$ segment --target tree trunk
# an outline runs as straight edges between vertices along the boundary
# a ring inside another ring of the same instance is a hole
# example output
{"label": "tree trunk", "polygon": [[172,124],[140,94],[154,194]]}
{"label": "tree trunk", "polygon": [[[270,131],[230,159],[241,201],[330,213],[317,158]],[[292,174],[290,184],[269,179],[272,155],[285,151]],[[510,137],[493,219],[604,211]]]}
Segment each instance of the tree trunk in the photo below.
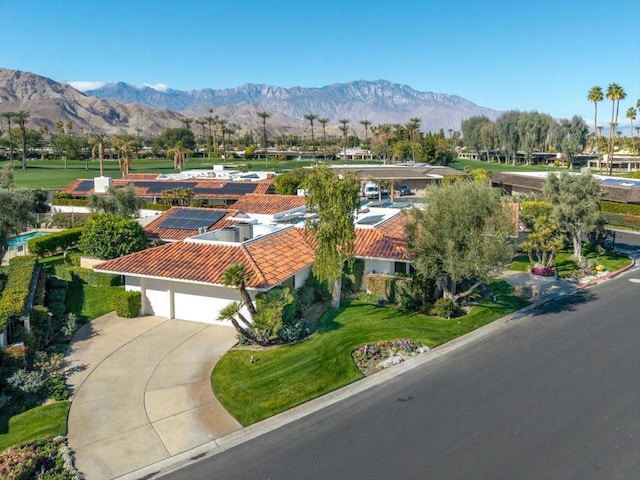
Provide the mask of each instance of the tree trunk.
{"label": "tree trunk", "polygon": [[331,300],[331,307],[336,309],[340,307],[341,289],[341,274],[332,280],[333,284]]}
{"label": "tree trunk", "polygon": [[240,285],[238,288],[243,302],[247,309],[250,315],[252,320],[254,319],[257,314],[257,312],[250,296],[244,285]]}

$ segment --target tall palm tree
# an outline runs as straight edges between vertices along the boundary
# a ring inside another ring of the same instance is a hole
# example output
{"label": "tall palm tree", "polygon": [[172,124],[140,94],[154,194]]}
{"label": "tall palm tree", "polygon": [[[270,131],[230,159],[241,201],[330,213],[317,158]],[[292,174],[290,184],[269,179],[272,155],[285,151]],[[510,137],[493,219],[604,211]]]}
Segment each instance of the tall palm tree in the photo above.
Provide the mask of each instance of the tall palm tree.
{"label": "tall palm tree", "polygon": [[205,119],[208,123],[209,130],[209,134],[207,140],[208,156],[209,160],[211,158],[211,154],[213,139],[213,123],[218,121],[216,119],[212,114],[213,110],[212,108],[209,109],[210,115]]}
{"label": "tall palm tree", "polygon": [[260,111],[256,113],[262,120],[262,146],[264,150],[265,156],[265,165],[268,165],[268,158],[266,132],[266,122],[267,118],[271,117],[270,113],[266,111]]}
{"label": "tall palm tree", "polygon": [[369,119],[365,119],[360,121],[360,125],[361,124],[364,126],[365,130],[365,143],[366,147],[370,154],[371,159],[372,157],[371,152],[369,144],[368,133],[369,125],[370,127],[372,123]]}
{"label": "tall palm tree", "polygon": [[593,102],[595,111],[594,116],[594,135],[595,145],[597,149],[598,143],[597,139],[598,132],[597,115],[598,111],[597,108],[597,104],[603,100],[603,92],[601,86],[593,86],[589,91],[587,97],[588,101]]}
{"label": "tall palm tree", "polygon": [[92,146],[91,155],[94,160],[96,152],[98,154],[100,173],[100,177],[104,176],[104,157],[105,139],[105,135],[97,132],[93,132],[90,136],[89,141]]}
{"label": "tall palm tree", "polygon": [[27,161],[26,150],[27,145],[26,130],[25,125],[28,120],[30,116],[30,112],[21,110],[15,113],[14,118],[20,129],[22,142],[22,169],[26,171],[26,165]]}
{"label": "tall palm tree", "polygon": [[2,116],[6,119],[8,124],[9,144],[10,149],[9,154],[10,165],[13,165],[13,148],[14,150],[13,142],[11,126],[12,119],[16,118],[15,117],[16,113],[17,112],[8,111],[0,113],[1,117]]}
{"label": "tall palm tree", "polygon": [[[222,132],[223,149],[224,151],[225,150],[224,139],[225,141],[224,135],[224,131],[226,127],[227,121],[226,119],[220,118],[218,117],[216,121],[214,121],[214,138],[216,145],[216,153],[218,153],[218,145],[217,132],[218,128],[216,127],[220,127],[220,132]],[[223,150],[223,156],[225,153]]]}
{"label": "tall palm tree", "polygon": [[409,134],[409,141],[411,146],[412,154],[412,159],[415,163],[415,145],[417,142],[418,134],[421,123],[421,120],[417,117],[412,117],[406,125],[406,129]]}
{"label": "tall palm tree", "polygon": [[114,145],[118,152],[118,159],[122,177],[126,176],[129,172],[131,165],[131,158],[133,154],[135,154],[137,144],[135,139],[129,135],[120,135],[113,138]]}
{"label": "tall palm tree", "polygon": [[168,155],[173,155],[174,168],[181,172],[186,161],[188,154],[192,153],[190,150],[183,147],[182,142],[178,141],[175,146],[167,151]]}
{"label": "tall palm tree", "polygon": [[206,132],[205,128],[207,125],[207,120],[205,119],[198,119],[194,121],[196,122],[195,123],[200,126],[202,131],[202,135],[203,149],[206,148]]}
{"label": "tall palm tree", "polygon": [[180,122],[184,123],[185,127],[184,128],[191,130],[191,125],[194,121],[193,119],[189,118],[185,118],[180,120],[182,121]]}
{"label": "tall palm tree", "polygon": [[315,114],[312,113],[304,115],[304,118],[310,121],[311,130],[313,158],[314,164],[316,159],[315,154],[316,151],[314,133],[314,121],[319,117]]}
{"label": "tall palm tree", "polygon": [[626,113],[626,118],[630,120],[631,132],[631,142],[633,145],[633,122],[636,118],[637,110],[633,107],[629,107]]}
{"label": "tall palm tree", "polygon": [[[51,146],[50,144],[49,129],[48,125],[44,124],[40,126],[39,131],[42,136],[43,142],[43,146]],[[45,156],[45,150],[43,149],[41,153],[41,159],[44,160]]]}
{"label": "tall palm tree", "polygon": [[347,147],[348,133],[349,129],[348,125],[350,121],[349,119],[341,119],[338,121],[342,124],[339,127],[343,135],[344,149],[344,160],[346,163],[346,153]]}
{"label": "tall palm tree", "polygon": [[327,140],[326,129],[326,125],[329,121],[329,119],[327,118],[319,118],[318,121],[322,124],[323,132],[323,143],[324,157],[324,161],[326,161],[327,157]]}
{"label": "tall palm tree", "polygon": [[608,87],[606,95],[607,99],[612,101],[612,115],[610,128],[609,149],[609,175],[612,175],[613,161],[613,157],[615,146],[615,140],[616,130],[618,123],[618,119],[619,105],[620,101],[626,98],[626,93],[620,85],[616,83],[612,83]]}

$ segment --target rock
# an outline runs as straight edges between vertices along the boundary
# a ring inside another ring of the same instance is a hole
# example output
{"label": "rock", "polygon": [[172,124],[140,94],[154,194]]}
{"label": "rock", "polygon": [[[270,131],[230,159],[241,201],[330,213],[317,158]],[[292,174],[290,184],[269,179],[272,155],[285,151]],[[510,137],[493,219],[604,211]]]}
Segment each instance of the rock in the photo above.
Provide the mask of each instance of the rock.
{"label": "rock", "polygon": [[397,355],[388,358],[378,364],[379,368],[385,369],[395,365],[397,365],[403,362],[404,360],[401,356]]}

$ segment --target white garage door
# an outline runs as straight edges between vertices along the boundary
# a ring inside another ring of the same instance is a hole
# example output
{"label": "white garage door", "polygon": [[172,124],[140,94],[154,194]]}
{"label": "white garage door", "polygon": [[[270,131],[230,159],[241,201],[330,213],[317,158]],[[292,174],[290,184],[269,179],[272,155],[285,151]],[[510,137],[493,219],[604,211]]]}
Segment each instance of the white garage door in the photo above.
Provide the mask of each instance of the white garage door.
{"label": "white garage door", "polygon": [[143,283],[144,287],[143,291],[146,293],[146,309],[145,314],[170,317],[170,285],[168,281],[153,279],[144,279]]}

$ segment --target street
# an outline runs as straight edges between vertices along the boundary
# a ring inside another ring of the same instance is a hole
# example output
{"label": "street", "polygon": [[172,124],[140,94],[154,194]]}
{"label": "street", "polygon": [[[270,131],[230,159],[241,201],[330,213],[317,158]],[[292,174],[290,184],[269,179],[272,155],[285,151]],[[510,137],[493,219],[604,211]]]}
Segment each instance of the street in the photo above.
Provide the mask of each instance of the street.
{"label": "street", "polygon": [[636,309],[640,285],[628,280],[640,276],[637,270],[550,305],[545,310],[513,321],[509,327],[370,390],[220,454],[203,459],[164,477],[168,479],[358,479],[362,478],[447,479],[611,479],[640,478],[640,323]]}

